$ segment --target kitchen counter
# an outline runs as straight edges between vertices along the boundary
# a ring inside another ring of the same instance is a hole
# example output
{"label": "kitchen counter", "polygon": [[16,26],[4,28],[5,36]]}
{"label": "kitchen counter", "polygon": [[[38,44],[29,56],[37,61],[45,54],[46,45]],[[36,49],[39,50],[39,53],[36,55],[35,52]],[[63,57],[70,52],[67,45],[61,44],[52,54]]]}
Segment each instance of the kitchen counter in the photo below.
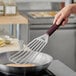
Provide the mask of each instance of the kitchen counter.
{"label": "kitchen counter", "polygon": [[22,16],[22,15],[18,13],[17,15],[9,16],[0,16],[0,24],[28,24],[28,19],[27,18]]}
{"label": "kitchen counter", "polygon": [[58,60],[54,60],[51,64],[48,69],[52,71],[56,76],[76,76],[76,72],[75,72],[66,65],[60,61]]}

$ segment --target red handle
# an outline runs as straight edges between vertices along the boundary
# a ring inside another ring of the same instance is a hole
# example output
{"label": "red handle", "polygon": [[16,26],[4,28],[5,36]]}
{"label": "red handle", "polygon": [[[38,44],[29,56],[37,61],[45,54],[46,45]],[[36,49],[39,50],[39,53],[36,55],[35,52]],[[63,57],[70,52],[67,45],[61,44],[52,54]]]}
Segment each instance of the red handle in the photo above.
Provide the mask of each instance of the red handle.
{"label": "red handle", "polygon": [[47,33],[50,37],[56,30],[57,28],[58,30],[59,26],[61,26],[64,20],[64,18],[59,25],[56,25],[56,23],[51,26],[53,27],[49,27],[51,28],[47,31]]}

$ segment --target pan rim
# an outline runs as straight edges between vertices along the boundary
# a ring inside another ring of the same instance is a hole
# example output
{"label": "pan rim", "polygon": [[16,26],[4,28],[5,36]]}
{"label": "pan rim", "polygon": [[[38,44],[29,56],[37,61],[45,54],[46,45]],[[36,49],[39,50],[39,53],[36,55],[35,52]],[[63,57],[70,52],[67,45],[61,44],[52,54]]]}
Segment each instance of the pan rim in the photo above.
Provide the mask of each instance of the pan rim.
{"label": "pan rim", "polygon": [[[40,52],[40,54],[44,54],[44,55],[48,56],[49,59],[49,61],[43,64],[35,64],[36,66],[30,66],[32,68],[32,67],[42,66],[42,65],[45,65],[52,62],[53,61],[53,57],[50,55],[46,53]],[[11,67],[11,66],[7,66],[7,64],[2,64],[1,62],[0,65],[4,65],[8,67]],[[28,67],[24,67],[24,68],[29,68],[29,66]],[[19,68],[23,68],[20,66]],[[13,51],[10,51],[10,52],[13,52]],[[3,54],[3,53],[0,53],[0,54]],[[16,52],[15,50],[14,52]],[[13,63],[14,65],[15,63]],[[7,52],[4,52],[7,53]],[[9,64],[9,63],[8,63]],[[12,66],[13,67],[13,66]],[[14,68],[15,68],[15,67]],[[17,67],[16,68],[17,68]]]}

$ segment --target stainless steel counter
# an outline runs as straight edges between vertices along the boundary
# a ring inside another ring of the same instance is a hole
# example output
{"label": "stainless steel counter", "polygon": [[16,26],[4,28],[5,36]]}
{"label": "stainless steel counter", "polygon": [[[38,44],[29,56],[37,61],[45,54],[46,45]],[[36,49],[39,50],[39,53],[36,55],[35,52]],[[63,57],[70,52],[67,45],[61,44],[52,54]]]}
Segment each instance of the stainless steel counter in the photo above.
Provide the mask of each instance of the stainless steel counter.
{"label": "stainless steel counter", "polygon": [[62,62],[58,60],[54,60],[51,65],[50,65],[48,69],[52,71],[56,76],[76,76],[76,72],[75,72]]}

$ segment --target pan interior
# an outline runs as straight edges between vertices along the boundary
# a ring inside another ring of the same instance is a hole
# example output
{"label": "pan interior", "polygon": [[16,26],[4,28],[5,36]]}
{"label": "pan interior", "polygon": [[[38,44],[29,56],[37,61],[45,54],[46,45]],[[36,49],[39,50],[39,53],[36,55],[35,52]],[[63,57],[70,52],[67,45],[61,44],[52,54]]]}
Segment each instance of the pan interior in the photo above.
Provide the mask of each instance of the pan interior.
{"label": "pan interior", "polygon": [[[40,65],[44,65],[51,62],[53,59],[50,55],[43,53],[39,53],[32,61],[32,63]],[[18,51],[12,51],[10,52],[0,53],[0,64],[6,65],[7,64],[11,64],[14,63],[9,60],[9,55],[11,55],[17,52]]]}

